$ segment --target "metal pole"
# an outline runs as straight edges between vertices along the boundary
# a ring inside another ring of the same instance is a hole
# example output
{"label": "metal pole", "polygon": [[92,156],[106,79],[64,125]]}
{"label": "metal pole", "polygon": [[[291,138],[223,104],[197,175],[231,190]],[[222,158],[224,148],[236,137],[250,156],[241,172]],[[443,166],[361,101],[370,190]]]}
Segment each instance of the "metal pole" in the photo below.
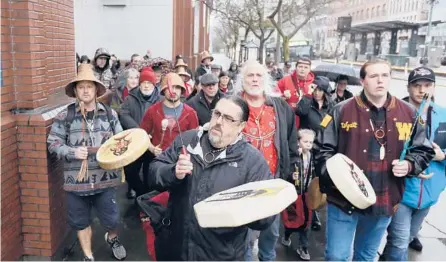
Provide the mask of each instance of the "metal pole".
{"label": "metal pole", "polygon": [[426,34],[425,45],[424,55],[424,59],[422,59],[422,63],[425,67],[428,63],[428,58],[427,60],[428,55],[428,51],[430,47],[431,42],[430,29],[431,31],[432,21],[432,14],[435,0],[429,0],[430,7],[428,15],[428,25]]}
{"label": "metal pole", "polygon": [[[277,63],[281,63],[281,54],[280,50],[281,44],[281,37],[279,33],[279,30],[277,30],[276,48],[275,53],[275,62]],[[281,29],[282,27],[282,11],[280,7],[278,14],[278,24]]]}

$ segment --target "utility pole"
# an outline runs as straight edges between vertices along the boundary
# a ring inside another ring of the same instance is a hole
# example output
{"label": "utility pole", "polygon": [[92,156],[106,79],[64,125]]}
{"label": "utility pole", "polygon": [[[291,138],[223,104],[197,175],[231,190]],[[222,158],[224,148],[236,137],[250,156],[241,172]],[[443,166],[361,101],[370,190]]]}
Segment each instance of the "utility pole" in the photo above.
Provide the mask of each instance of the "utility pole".
{"label": "utility pole", "polygon": [[[281,35],[279,34],[279,30],[275,30],[277,31],[276,45],[275,52],[275,62],[279,64],[280,62],[281,64],[281,54],[280,50],[281,46]],[[281,6],[278,12],[278,22],[277,22],[280,28],[282,28],[282,12],[281,8],[282,8]]]}
{"label": "utility pole", "polygon": [[428,53],[431,43],[431,38],[430,34],[432,23],[432,14],[434,5],[436,0],[428,0],[430,5],[428,16],[428,23],[425,42],[425,47],[423,56],[421,63],[422,61],[423,66],[427,66],[428,62]]}

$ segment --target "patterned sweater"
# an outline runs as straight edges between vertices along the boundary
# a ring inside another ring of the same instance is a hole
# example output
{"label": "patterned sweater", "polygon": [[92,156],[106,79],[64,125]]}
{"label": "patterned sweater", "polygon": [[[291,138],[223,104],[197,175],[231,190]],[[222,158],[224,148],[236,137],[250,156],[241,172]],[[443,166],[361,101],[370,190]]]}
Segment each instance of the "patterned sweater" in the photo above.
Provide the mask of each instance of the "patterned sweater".
{"label": "patterned sweater", "polygon": [[96,116],[93,121],[93,128],[91,136],[85,124],[84,137],[82,135],[82,116],[77,105],[75,115],[69,130],[66,130],[66,125],[65,121],[67,114],[67,109],[63,110],[55,117],[47,140],[49,152],[57,155],[58,158],[64,160],[64,190],[73,192],[79,195],[93,195],[102,192],[107,188],[119,186],[121,178],[121,170],[105,170],[100,167],[96,159],[96,153],[89,153],[88,158],[88,177],[82,182],[78,182],[76,179],[82,164],[82,160],[75,159],[75,148],[82,146],[84,140],[87,147],[93,147],[98,148],[113,135],[112,125],[116,134],[123,130],[120,123],[116,112],[112,110],[112,119],[108,120],[107,112],[104,106],[98,102],[97,107],[98,111]]}

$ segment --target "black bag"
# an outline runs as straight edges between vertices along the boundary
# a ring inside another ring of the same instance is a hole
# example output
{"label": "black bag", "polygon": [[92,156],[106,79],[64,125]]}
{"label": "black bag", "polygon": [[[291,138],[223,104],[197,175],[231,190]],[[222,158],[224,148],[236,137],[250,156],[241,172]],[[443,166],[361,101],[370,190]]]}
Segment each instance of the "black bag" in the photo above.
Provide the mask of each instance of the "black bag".
{"label": "black bag", "polygon": [[167,208],[156,202],[152,201],[153,197],[154,197],[162,192],[156,191],[152,191],[138,197],[137,200],[138,205],[150,221],[150,222],[155,234],[155,245],[156,257],[157,261],[172,261],[172,253],[169,247],[169,243],[171,234],[171,230],[170,226],[171,222],[170,217],[170,210],[168,206]]}

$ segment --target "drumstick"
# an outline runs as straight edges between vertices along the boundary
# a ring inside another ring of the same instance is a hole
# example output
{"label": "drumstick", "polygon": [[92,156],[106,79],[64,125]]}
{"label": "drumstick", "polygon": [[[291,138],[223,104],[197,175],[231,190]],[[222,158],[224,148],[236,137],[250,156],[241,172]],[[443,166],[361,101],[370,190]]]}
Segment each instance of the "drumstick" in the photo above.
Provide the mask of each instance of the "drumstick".
{"label": "drumstick", "polygon": [[165,134],[166,128],[167,130],[168,123],[168,119],[163,119],[161,122],[162,135],[161,138],[159,145],[156,147],[159,147],[160,148],[163,142]]}
{"label": "drumstick", "polygon": [[[179,117],[177,113],[175,106],[174,109],[174,113],[176,120],[177,126],[179,131],[179,135],[182,146],[182,154],[187,155],[186,147],[185,146],[182,136],[182,134],[178,119]],[[171,80],[167,75],[167,82],[166,80],[167,86],[169,88],[167,88],[169,92],[172,97],[174,96],[173,89],[171,81]]]}
{"label": "drumstick", "polygon": [[400,155],[399,161],[402,162],[405,158],[408,150],[410,149],[409,144],[416,125],[419,120],[420,117],[422,117],[422,114],[424,110],[425,105],[429,96],[428,92],[427,94],[426,92],[423,97],[422,101],[416,113],[414,122],[411,128],[409,135],[406,140],[402,151]]}
{"label": "drumstick", "polygon": [[[86,176],[88,176],[88,154],[86,159],[83,160],[77,177],[77,181],[84,181]],[[84,139],[83,143],[81,144],[85,147],[86,146],[85,139],[85,131],[84,133],[85,127],[85,120],[86,116],[84,104],[81,100],[79,103],[80,109],[82,116],[84,119],[81,121],[82,125],[81,130],[82,128],[82,136]]]}

